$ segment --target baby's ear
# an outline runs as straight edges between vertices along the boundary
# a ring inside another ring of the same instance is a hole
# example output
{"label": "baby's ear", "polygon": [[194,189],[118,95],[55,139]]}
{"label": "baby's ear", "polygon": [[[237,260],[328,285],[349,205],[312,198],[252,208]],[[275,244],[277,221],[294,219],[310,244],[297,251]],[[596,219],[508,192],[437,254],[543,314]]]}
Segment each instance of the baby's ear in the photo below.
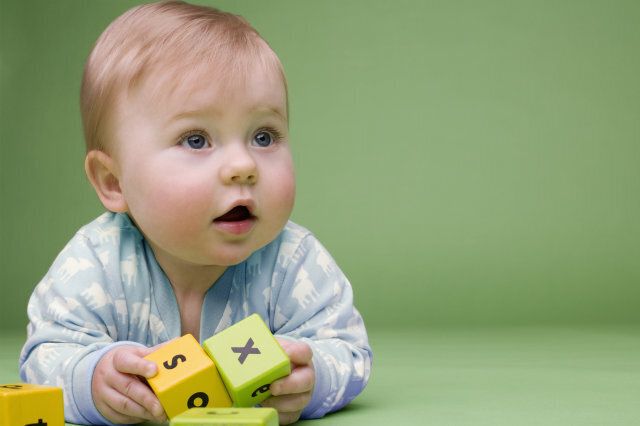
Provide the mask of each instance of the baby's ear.
{"label": "baby's ear", "polygon": [[115,167],[115,161],[106,153],[99,150],[92,150],[87,153],[85,160],[85,170],[88,178],[105,208],[114,212],[125,212],[129,209],[121,189],[119,179]]}

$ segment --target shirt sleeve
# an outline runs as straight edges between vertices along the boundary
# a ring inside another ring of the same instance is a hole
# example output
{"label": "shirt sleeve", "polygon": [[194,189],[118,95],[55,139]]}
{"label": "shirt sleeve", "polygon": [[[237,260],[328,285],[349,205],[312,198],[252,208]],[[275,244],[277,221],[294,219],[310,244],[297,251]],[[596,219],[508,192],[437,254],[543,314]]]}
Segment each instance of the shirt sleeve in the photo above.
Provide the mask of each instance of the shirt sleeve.
{"label": "shirt sleeve", "polygon": [[91,384],[94,369],[101,357],[116,346],[127,345],[142,346],[138,343],[122,341],[114,344],[116,317],[112,295],[105,291],[106,273],[101,262],[90,246],[90,242],[77,233],[54,262],[47,274],[35,288],[28,305],[29,326],[27,340],[22,350],[19,361],[21,379],[26,382],[63,387],[65,415],[66,421],[82,424],[110,424],[95,407],[91,392]]}
{"label": "shirt sleeve", "polygon": [[277,336],[303,341],[309,345],[313,352],[313,364],[316,376],[316,381],[311,400],[302,413],[301,418],[318,418],[344,407],[363,390],[369,379],[372,361],[372,354],[362,317],[354,306],[351,284],[328,252],[312,234],[303,239],[288,263],[275,303],[274,328]]}

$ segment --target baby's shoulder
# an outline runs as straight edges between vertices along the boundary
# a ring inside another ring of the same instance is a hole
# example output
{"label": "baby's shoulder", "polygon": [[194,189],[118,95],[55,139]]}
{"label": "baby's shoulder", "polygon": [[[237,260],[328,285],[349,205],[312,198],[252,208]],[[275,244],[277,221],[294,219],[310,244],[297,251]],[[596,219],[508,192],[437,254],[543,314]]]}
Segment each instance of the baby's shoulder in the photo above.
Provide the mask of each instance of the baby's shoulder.
{"label": "baby's shoulder", "polygon": [[304,227],[289,220],[278,238],[281,252],[284,250],[290,250],[294,251],[307,239],[314,239],[315,237],[311,231]]}
{"label": "baby's shoulder", "polygon": [[319,241],[312,231],[302,226],[291,221],[288,221],[283,230],[276,240],[272,243],[273,247],[277,253],[276,257],[277,263],[280,267],[285,269],[300,263],[304,262],[310,258],[324,257],[328,255],[326,248]]}
{"label": "baby's shoulder", "polygon": [[58,255],[53,266],[70,261],[87,263],[92,263],[99,268],[104,268],[107,264],[116,265],[124,258],[130,258],[134,255],[139,255],[142,250],[141,243],[144,238],[126,214],[106,212],[79,229]]}
{"label": "baby's shoulder", "polygon": [[94,220],[80,228],[76,234],[77,238],[82,239],[94,247],[101,247],[105,248],[109,246],[119,247],[128,240],[136,242],[142,239],[142,236],[131,220],[126,214],[110,212],[105,212]]}
{"label": "baby's shoulder", "polygon": [[315,236],[311,231],[304,227],[289,220],[274,243],[277,248],[278,254],[280,259],[289,259],[291,260],[300,255],[301,252],[309,251],[309,248],[314,247],[319,243]]}
{"label": "baby's shoulder", "polygon": [[80,228],[57,256],[50,268],[44,281],[52,284],[58,282],[65,288],[64,293],[70,295],[78,289],[84,289],[85,285],[73,285],[73,283],[106,285],[124,282],[125,278],[137,276],[139,267],[137,260],[141,251],[139,241],[140,235],[126,215],[107,212]]}

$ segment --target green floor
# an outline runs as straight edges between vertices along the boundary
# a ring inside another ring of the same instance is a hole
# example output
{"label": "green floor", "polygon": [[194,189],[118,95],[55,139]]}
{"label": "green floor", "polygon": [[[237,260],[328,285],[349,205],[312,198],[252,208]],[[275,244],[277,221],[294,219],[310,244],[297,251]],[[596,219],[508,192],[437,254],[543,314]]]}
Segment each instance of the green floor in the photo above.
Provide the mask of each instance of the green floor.
{"label": "green floor", "polygon": [[[306,421],[298,424],[335,425],[475,425],[640,425],[640,327],[580,329],[556,328],[451,329],[392,331],[370,331],[370,338],[374,351],[374,365],[372,378],[365,392],[348,407],[319,421]],[[0,383],[18,381],[17,359],[23,336],[3,332],[0,342]]]}

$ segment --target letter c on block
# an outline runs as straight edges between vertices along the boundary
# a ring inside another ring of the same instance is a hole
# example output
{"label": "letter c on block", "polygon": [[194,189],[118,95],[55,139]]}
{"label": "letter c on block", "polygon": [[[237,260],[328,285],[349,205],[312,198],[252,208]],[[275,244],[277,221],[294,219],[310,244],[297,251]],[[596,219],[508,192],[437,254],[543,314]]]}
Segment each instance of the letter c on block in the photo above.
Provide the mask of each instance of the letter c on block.
{"label": "letter c on block", "polygon": [[252,397],[256,397],[258,394],[259,393],[263,393],[268,391],[270,387],[270,384],[265,384],[256,389],[251,395]]}

